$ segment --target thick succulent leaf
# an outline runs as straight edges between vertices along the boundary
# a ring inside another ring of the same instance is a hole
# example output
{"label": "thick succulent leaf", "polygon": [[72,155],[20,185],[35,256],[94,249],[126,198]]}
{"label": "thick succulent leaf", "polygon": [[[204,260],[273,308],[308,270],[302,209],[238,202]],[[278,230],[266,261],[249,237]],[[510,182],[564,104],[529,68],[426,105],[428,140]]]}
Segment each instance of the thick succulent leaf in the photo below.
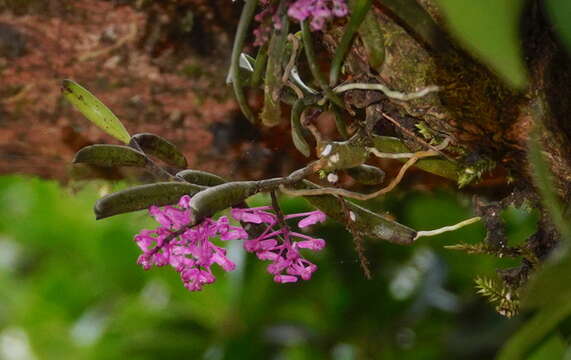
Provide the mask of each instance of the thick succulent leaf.
{"label": "thick succulent leaf", "polygon": [[287,37],[289,29],[289,22],[287,16],[285,15],[281,17],[282,25],[280,29],[274,29],[269,43],[268,54],[264,84],[264,103],[262,111],[260,115],[263,124],[267,126],[276,126],[281,120],[281,105],[279,97],[281,89],[284,85],[282,81],[282,77],[284,65],[288,61],[289,55],[287,52]]}
{"label": "thick succulent leaf", "polygon": [[148,161],[144,154],[127,146],[115,145],[98,144],[87,146],[78,151],[73,159],[73,163],[84,163],[90,165],[109,167],[122,166],[144,167]]}
{"label": "thick succulent leaf", "polygon": [[368,61],[371,67],[381,73],[381,67],[384,62],[385,56],[384,38],[378,21],[373,11],[368,11],[362,24],[359,29],[359,34],[362,40],[368,56]]}
{"label": "thick succulent leaf", "polygon": [[188,169],[190,170],[184,170],[177,173],[176,176],[181,178],[190,183],[205,186],[214,186],[222,184],[226,182],[226,180],[219,176],[205,171]]}
{"label": "thick succulent leaf", "polygon": [[301,115],[305,108],[305,106],[302,99],[298,99],[294,105],[291,112],[291,131],[292,141],[297,150],[301,152],[305,157],[309,157],[311,152],[310,147],[304,136],[303,131],[300,120]]}
{"label": "thick succulent leaf", "polygon": [[130,140],[130,136],[122,123],[108,107],[87,90],[78,84],[71,80],[64,80],[62,84],[62,92],[65,98],[79,111],[89,120],[113,137],[127,144]]}
{"label": "thick succulent leaf", "polygon": [[250,83],[249,85],[253,87],[259,87],[262,82],[263,77],[265,72],[267,61],[267,48],[268,50],[267,44],[260,47],[260,48],[255,59],[254,68],[252,75],[251,73]]}
{"label": "thick succulent leaf", "polygon": [[437,2],[444,11],[451,31],[473,54],[484,62],[509,84],[516,88],[522,88],[526,83],[526,72],[523,60],[519,37],[519,21],[524,2],[520,0],[484,0],[474,1],[438,0]]}
{"label": "thick succulent leaf", "polygon": [[384,180],[385,176],[385,172],[379,168],[374,166],[364,164],[359,166],[347,169],[346,173],[356,181],[362,184],[369,185],[375,185],[382,184]]}
{"label": "thick succulent leaf", "polygon": [[249,28],[254,16],[258,4],[258,0],[248,0],[245,3],[241,13],[234,39],[234,42],[231,56],[230,77],[236,99],[244,116],[252,123],[256,123],[256,117],[249,105],[243,87],[243,80],[240,75],[240,62],[245,40],[249,33]]}
{"label": "thick succulent leaf", "polygon": [[[308,202],[323,212],[328,216],[343,224],[351,220],[353,228],[361,234],[372,239],[382,240],[401,245],[408,245],[412,244],[416,235],[416,231],[406,226],[391,220],[353,203],[348,201],[346,202],[350,215],[350,219],[347,219],[338,198],[331,195],[321,195],[317,196],[310,196],[304,197]],[[300,189],[305,188],[307,189],[316,188],[316,185],[308,181],[297,183],[295,187]]]}
{"label": "thick succulent leaf", "polygon": [[351,45],[355,34],[358,30],[370,9],[372,4],[372,0],[356,0],[351,3],[351,13],[349,21],[345,28],[340,42],[338,45],[331,63],[329,83],[332,87],[337,84],[342,65]]}
{"label": "thick succulent leaf", "polygon": [[162,182],[137,186],[105,196],[97,201],[94,207],[94,211],[97,219],[101,219],[120,214],[146,209],[153,205],[160,206],[176,204],[183,195],[187,195],[192,196],[206,188],[196,185],[177,182]]}
{"label": "thick succulent leaf", "polygon": [[146,153],[156,157],[168,164],[181,168],[187,168],[187,161],[184,155],[180,152],[176,146],[164,138],[154,134],[148,133],[141,133],[133,136],[130,143],[135,143]]}
{"label": "thick succulent leaf", "polygon": [[[414,166],[428,172],[453,180],[457,180],[458,176],[458,168],[456,164],[446,159],[438,158],[425,158],[427,159],[422,159],[416,162]],[[412,151],[399,139],[394,137],[378,136],[374,136],[373,139],[374,147],[381,152],[392,153],[407,153]]]}
{"label": "thick succulent leaf", "polygon": [[254,181],[241,181],[237,182],[231,182],[211,187],[199,193],[191,199],[190,205],[192,212],[193,222],[197,223],[201,221],[205,218],[213,215],[217,212],[242,202],[249,197],[259,191],[258,182]]}
{"label": "thick succulent leaf", "polygon": [[359,137],[356,135],[348,140],[342,141],[334,141],[321,144],[320,150],[320,155],[329,159],[322,168],[322,169],[331,171],[342,170],[358,166],[364,163],[368,156],[368,152],[361,142]]}

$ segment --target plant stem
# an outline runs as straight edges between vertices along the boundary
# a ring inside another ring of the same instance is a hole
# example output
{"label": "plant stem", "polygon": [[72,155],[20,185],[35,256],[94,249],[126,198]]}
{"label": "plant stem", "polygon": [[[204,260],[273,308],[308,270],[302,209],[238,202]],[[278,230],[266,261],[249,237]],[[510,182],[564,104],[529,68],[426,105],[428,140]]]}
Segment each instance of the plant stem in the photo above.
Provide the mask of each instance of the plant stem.
{"label": "plant stem", "polygon": [[255,10],[259,0],[245,0],[245,4],[241,14],[234,42],[231,59],[230,75],[231,73],[232,84],[237,101],[243,113],[250,122],[256,123],[256,118],[253,112],[249,106],[244,91],[242,81],[239,75],[239,65],[240,55],[242,51],[249,27],[254,15]]}

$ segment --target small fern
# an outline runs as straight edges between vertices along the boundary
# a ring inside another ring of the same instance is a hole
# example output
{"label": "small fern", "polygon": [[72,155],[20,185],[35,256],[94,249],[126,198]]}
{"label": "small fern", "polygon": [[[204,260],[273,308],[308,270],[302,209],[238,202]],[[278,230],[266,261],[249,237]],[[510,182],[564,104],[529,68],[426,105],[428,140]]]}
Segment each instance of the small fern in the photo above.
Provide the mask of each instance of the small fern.
{"label": "small fern", "polygon": [[519,310],[519,297],[516,291],[507,287],[502,283],[495,279],[483,277],[476,277],[475,280],[477,291],[477,293],[485,297],[487,297],[489,302],[496,305],[495,310],[501,315],[510,318],[518,314]]}
{"label": "small fern", "polygon": [[418,123],[414,126],[419,130],[419,132],[426,140],[430,140],[434,137],[434,133],[433,132],[430,128],[426,122],[422,121]]}
{"label": "small fern", "polygon": [[482,156],[479,160],[465,167],[458,172],[458,178],[457,182],[460,189],[461,188],[475,182],[479,181],[484,174],[492,170],[496,167],[496,162],[490,159]]}

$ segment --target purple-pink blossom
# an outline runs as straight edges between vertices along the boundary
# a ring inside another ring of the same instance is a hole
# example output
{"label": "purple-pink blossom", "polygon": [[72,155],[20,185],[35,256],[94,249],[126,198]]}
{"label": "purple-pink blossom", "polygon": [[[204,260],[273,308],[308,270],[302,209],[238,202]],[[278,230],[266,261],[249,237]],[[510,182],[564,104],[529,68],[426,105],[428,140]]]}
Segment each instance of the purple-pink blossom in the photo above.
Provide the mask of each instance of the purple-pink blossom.
{"label": "purple-pink blossom", "polygon": [[[215,278],[211,269],[212,264],[216,264],[226,271],[232,271],[236,265],[226,257],[226,250],[213,244],[209,239],[217,235],[223,239],[231,239],[242,238],[247,235],[244,230],[238,227],[229,225],[227,218],[223,217],[217,220],[207,219],[192,228],[185,229],[190,220],[189,196],[183,196],[180,200],[177,207],[167,206],[161,208],[153,206],[149,209],[149,213],[160,225],[156,230],[144,230],[134,238],[143,252],[137,261],[146,271],[155,265],[159,267],[169,265],[179,273],[186,288],[192,291],[201,290],[203,285],[214,282]],[[172,234],[177,231],[182,231],[179,235],[173,238]]]}
{"label": "purple-pink blossom", "polygon": [[[255,253],[259,259],[271,261],[267,268],[268,272],[274,275],[274,281],[281,283],[296,282],[300,279],[308,281],[318,267],[301,256],[299,249],[306,249],[316,251],[324,249],[325,243],[323,239],[314,238],[298,232],[291,231],[287,225],[283,226],[280,222],[277,215],[268,211],[270,207],[261,207],[257,208],[233,209],[232,216],[237,220],[259,224],[263,223],[267,225],[266,230],[255,239],[245,240],[244,245],[246,251]],[[298,223],[298,227],[305,227],[325,220],[325,215],[318,211],[287,215],[283,219],[303,218]]]}
{"label": "purple-pink blossom", "polygon": [[[294,0],[288,7],[287,15],[291,18],[301,22],[310,18],[310,28],[314,31],[323,30],[326,22],[335,17],[345,17],[348,13],[348,7],[345,0]],[[282,25],[281,20],[277,13],[277,4],[268,0],[259,1],[264,8],[255,16],[255,21],[260,24],[253,31],[255,39],[254,46],[261,46],[269,40],[273,28],[280,29]]]}
{"label": "purple-pink blossom", "polygon": [[310,27],[311,25],[312,30],[322,30],[325,22],[334,17],[341,17],[346,16],[348,12],[348,8],[345,0],[297,0],[289,6],[288,13],[289,16],[299,21],[303,21],[311,17]]}
{"label": "purple-pink blossom", "polygon": [[[267,269],[274,277],[274,281],[281,283],[297,282],[299,280],[309,280],[318,267],[304,258],[300,253],[301,249],[318,251],[324,248],[326,241],[297,232],[291,231],[288,226],[280,222],[277,215],[273,213],[271,207],[265,207],[231,210],[231,215],[234,219],[243,223],[264,224],[266,229],[257,237],[250,240],[248,233],[240,226],[232,225],[227,217],[223,216],[216,220],[209,218],[194,226],[189,226],[191,211],[189,207],[190,197],[185,195],[180,200],[177,206],[151,207],[148,212],[161,225],[153,230],[143,230],[134,238],[143,253],[139,257],[138,262],[146,271],[154,266],[160,267],[169,265],[178,272],[186,288],[191,291],[200,291],[203,286],[216,280],[211,267],[215,264],[225,271],[235,270],[235,264],[227,258],[225,249],[214,244],[213,239],[218,238],[223,241],[243,240],[244,249],[248,252],[255,253],[259,259],[271,262]],[[325,215],[319,211],[286,215],[283,220],[300,219],[297,226],[302,228],[325,221]]]}

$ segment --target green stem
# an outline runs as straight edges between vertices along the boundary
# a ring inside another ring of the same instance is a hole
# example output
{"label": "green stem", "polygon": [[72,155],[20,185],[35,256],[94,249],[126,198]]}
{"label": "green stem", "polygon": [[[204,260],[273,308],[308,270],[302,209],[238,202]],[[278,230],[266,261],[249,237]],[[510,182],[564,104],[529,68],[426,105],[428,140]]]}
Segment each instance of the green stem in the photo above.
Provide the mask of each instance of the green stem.
{"label": "green stem", "polygon": [[293,106],[291,112],[291,132],[292,140],[295,146],[305,157],[309,157],[311,153],[309,145],[304,136],[303,131],[304,131],[300,120],[302,114],[306,107],[303,99],[298,99]]}
{"label": "green stem", "polygon": [[372,0],[357,0],[356,3],[352,7],[352,13],[349,22],[344,30],[344,32],[340,42],[335,52],[331,65],[329,77],[329,83],[331,87],[337,84],[343,62],[351,46],[355,34],[358,30],[366,15],[371,8]]}
{"label": "green stem", "polygon": [[261,83],[262,78],[265,71],[267,62],[268,54],[268,47],[266,43],[265,45],[260,48],[256,57],[254,68],[254,71],[251,77],[250,84],[253,87],[258,87]]}
{"label": "green stem", "polygon": [[240,57],[250,24],[254,16],[254,13],[258,3],[258,0],[247,0],[241,14],[234,42],[231,58],[231,66],[230,70],[233,88],[237,101],[243,113],[250,122],[255,123],[257,119],[249,106],[244,91],[242,81],[239,75],[239,63]]}
{"label": "green stem", "polygon": [[328,99],[339,107],[344,108],[344,105],[342,101],[329,87],[327,83],[325,78],[321,72],[318,65],[314,49],[311,35],[309,27],[306,21],[301,22],[302,33],[302,37],[304,45],[305,53],[312,75],[319,85],[324,92],[327,99]]}

